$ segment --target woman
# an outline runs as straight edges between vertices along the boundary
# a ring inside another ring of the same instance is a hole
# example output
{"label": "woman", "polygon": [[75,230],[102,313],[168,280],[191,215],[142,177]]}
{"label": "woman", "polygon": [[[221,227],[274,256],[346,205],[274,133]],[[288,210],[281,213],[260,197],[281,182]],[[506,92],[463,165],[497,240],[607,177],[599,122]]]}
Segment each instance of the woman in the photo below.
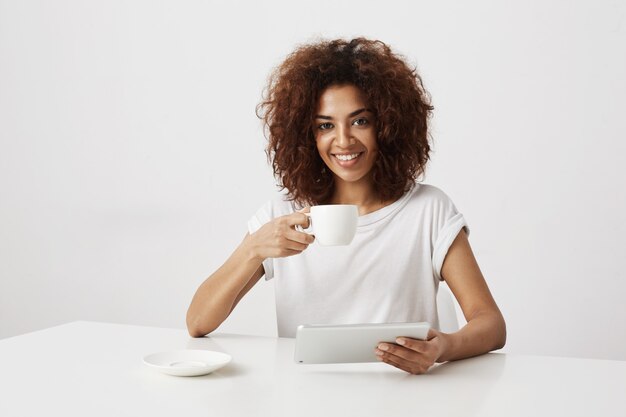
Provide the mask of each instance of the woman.
{"label": "woman", "polygon": [[[424,172],[429,156],[428,121],[433,109],[418,74],[383,42],[357,38],[348,42],[344,40],[324,41],[299,47],[273,73],[258,113],[265,123],[269,141],[267,152],[277,179],[288,194],[265,204],[248,222],[249,232],[227,261],[199,287],[188,310],[187,325],[191,336],[199,337],[210,333],[226,319],[240,300],[261,277],[276,278],[275,287],[279,336],[293,337],[298,324],[313,323],[324,324],[428,321],[433,327],[426,342],[401,337],[396,344],[382,343],[374,349],[379,360],[413,374],[424,373],[435,363],[475,356],[504,346],[506,337],[505,323],[480,271],[469,244],[467,223],[447,195],[435,187],[415,182]],[[358,206],[359,216],[356,236],[350,245],[341,247],[311,246],[315,236],[297,230],[296,226],[308,227],[307,207],[322,204],[353,204]],[[439,280],[445,280],[458,301],[467,320],[467,325],[457,332],[448,334],[438,331],[436,296]]]}

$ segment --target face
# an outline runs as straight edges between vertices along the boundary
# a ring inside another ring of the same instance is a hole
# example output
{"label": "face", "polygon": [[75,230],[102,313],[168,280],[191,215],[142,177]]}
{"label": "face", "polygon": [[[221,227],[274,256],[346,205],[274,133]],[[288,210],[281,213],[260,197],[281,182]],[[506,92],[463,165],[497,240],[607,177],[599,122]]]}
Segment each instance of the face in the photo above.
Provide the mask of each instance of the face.
{"label": "face", "polygon": [[333,172],[336,181],[343,181],[352,183],[362,181],[369,181],[371,171],[378,153],[374,115],[367,105],[363,92],[353,85],[330,86],[321,94],[316,115],[314,129],[318,152],[328,168]]}

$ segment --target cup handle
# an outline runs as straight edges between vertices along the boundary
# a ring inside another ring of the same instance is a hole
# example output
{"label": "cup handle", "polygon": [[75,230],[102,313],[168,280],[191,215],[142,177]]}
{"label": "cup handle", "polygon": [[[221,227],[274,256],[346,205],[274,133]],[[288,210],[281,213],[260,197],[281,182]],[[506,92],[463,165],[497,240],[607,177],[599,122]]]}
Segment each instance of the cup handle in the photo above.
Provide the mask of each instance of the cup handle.
{"label": "cup handle", "polygon": [[309,225],[307,228],[303,228],[303,227],[299,225],[295,225],[295,227],[297,231],[307,233],[307,231],[311,231],[312,233],[313,227],[313,220],[310,213],[301,213],[304,214],[308,217],[309,221]]}

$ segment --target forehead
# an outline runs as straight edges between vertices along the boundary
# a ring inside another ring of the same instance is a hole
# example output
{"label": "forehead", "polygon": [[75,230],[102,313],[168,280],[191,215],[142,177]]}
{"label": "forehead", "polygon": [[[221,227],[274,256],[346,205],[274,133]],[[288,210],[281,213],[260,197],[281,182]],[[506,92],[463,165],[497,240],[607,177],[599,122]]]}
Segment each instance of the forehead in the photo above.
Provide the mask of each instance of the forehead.
{"label": "forehead", "polygon": [[323,114],[340,113],[345,112],[349,113],[359,108],[367,107],[365,94],[357,87],[353,85],[335,85],[325,89],[320,96],[318,104],[318,113]]}

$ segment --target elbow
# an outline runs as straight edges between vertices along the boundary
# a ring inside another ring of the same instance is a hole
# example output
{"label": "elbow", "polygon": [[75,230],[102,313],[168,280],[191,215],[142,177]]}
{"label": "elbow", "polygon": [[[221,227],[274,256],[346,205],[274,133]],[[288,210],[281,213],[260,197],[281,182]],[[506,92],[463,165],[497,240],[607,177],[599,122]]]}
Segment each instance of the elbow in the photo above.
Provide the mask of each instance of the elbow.
{"label": "elbow", "polygon": [[188,332],[191,337],[196,338],[200,338],[205,336],[215,330],[218,326],[207,325],[210,323],[201,323],[197,317],[192,317],[188,313],[186,323]]}
{"label": "elbow", "polygon": [[200,338],[205,336],[206,334],[196,327],[193,327],[188,325],[187,328],[189,335],[193,338]]}
{"label": "elbow", "polygon": [[195,330],[189,329],[188,328],[189,335],[193,338],[201,338],[207,335],[203,333],[203,332]]}
{"label": "elbow", "polygon": [[492,350],[497,350],[501,349],[505,346],[506,342],[506,334],[500,338],[495,345],[494,349]]}
{"label": "elbow", "polygon": [[496,338],[494,350],[498,350],[503,348],[504,347],[506,343],[507,335],[506,324],[503,317],[501,315],[500,318],[497,328],[498,327],[497,337]]}

